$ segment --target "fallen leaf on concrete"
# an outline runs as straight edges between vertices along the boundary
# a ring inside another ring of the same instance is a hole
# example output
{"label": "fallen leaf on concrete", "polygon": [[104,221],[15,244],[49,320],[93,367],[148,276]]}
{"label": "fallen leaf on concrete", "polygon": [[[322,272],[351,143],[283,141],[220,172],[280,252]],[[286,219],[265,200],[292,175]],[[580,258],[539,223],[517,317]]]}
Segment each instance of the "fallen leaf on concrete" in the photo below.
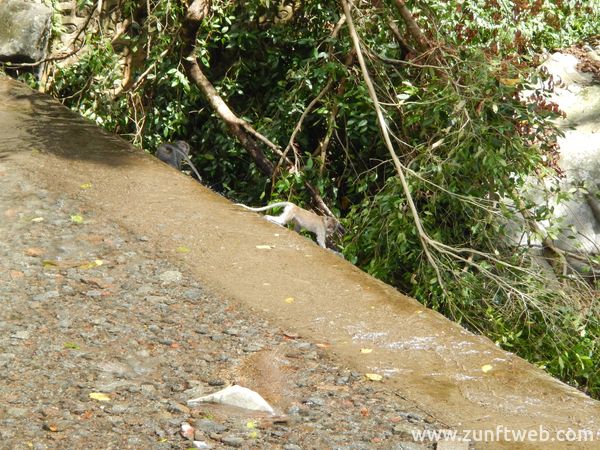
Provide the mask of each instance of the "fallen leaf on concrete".
{"label": "fallen leaf on concrete", "polygon": [[45,268],[51,268],[66,269],[78,267],[88,263],[84,261],[70,260],[43,260],[42,263]]}
{"label": "fallen leaf on concrete", "polygon": [[83,224],[84,222],[83,216],[82,216],[79,214],[74,214],[70,216],[71,222],[75,224]]}
{"label": "fallen leaf on concrete", "polygon": [[[111,284],[102,279],[97,277],[83,276],[79,278],[81,282],[89,285],[103,289],[105,289],[112,286]],[[96,265],[97,265],[95,261],[94,263]]]}
{"label": "fallen leaf on concrete", "polygon": [[89,394],[89,396],[90,398],[98,401],[106,402],[110,401],[110,397],[108,394],[96,392],[93,392]]}
{"label": "fallen leaf on concrete", "polygon": [[366,373],[365,376],[368,380],[373,381],[381,381],[383,380],[383,376],[378,374],[372,373]]}
{"label": "fallen leaf on concrete", "polygon": [[32,248],[28,248],[25,252],[26,255],[29,256],[35,257],[40,256],[45,253],[45,250],[41,248],[33,247]]}

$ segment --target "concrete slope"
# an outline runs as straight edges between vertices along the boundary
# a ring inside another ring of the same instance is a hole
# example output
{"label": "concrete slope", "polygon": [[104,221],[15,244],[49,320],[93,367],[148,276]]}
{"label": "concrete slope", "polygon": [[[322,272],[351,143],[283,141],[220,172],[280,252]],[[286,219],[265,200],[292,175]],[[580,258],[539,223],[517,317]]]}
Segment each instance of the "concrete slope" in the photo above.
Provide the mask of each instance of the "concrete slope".
{"label": "concrete slope", "polygon": [[[477,448],[505,447],[510,448],[598,448],[594,442],[560,443],[556,440],[575,436],[560,434],[569,431],[591,430],[594,440],[600,440],[600,404],[513,355],[499,349],[487,339],[474,335],[386,285],[365,274],[337,256],[322,250],[308,239],[268,223],[258,215],[244,210],[116,137],[106,133],[72,113],[50,98],[34,92],[14,81],[0,77],[0,158],[27,171],[39,183],[49,189],[82,199],[97,213],[101,213],[138,234],[160,243],[195,276],[213,290],[249,305],[286,329],[326,345],[340,363],[360,372],[381,374],[390,394],[407,398],[450,428],[461,430],[486,430],[487,443],[475,443]],[[516,443],[510,432],[548,430],[541,438],[555,439],[551,445],[536,438]],[[360,348],[373,348],[372,353],[362,354]],[[188,253],[177,252],[182,245],[189,249]],[[91,183],[91,189],[81,189],[83,183]]]}

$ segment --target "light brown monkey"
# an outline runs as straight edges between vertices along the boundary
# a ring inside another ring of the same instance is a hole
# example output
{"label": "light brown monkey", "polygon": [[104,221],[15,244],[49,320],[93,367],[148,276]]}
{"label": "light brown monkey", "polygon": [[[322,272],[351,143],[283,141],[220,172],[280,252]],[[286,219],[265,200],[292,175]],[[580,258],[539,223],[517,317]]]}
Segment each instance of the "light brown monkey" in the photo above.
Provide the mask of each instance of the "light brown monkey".
{"label": "light brown monkey", "polygon": [[278,216],[265,215],[266,220],[284,227],[290,222],[294,224],[294,230],[298,232],[304,229],[316,235],[317,242],[321,247],[326,248],[326,238],[331,236],[335,233],[343,233],[345,230],[337,219],[326,216],[322,216],[302,208],[290,202],[277,202],[264,207],[253,208],[242,204],[237,205],[252,211],[259,212],[268,210],[279,207],[284,207],[283,213]]}

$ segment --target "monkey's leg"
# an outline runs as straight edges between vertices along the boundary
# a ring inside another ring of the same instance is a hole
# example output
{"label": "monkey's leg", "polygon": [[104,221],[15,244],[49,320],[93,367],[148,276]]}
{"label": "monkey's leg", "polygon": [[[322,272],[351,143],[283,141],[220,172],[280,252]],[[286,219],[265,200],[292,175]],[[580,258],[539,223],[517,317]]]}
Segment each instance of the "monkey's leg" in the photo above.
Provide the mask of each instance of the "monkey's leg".
{"label": "monkey's leg", "polygon": [[270,222],[276,224],[280,226],[285,226],[285,223],[280,220],[282,216],[277,216],[265,215],[264,218]]}
{"label": "monkey's leg", "polygon": [[326,241],[326,234],[324,230],[322,231],[324,232],[317,232],[316,234],[316,238],[317,242],[322,248],[326,248],[325,239]]}

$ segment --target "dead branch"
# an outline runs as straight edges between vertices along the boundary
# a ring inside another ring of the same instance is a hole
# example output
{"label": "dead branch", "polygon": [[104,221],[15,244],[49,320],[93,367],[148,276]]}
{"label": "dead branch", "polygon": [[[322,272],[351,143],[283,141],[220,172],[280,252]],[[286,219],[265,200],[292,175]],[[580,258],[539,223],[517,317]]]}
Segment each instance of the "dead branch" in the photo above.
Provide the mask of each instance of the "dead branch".
{"label": "dead branch", "polygon": [[[181,29],[181,35],[183,44],[182,61],[188,75],[201,91],[212,108],[225,124],[231,136],[235,137],[253,158],[261,172],[268,176],[272,175],[274,171],[274,165],[263,153],[255,137],[258,132],[249,134],[248,129],[252,127],[245,121],[237,117],[224,101],[200,68],[195,55],[197,33],[201,22],[210,10],[210,0],[194,0],[189,4]],[[272,148],[277,146],[271,143]]]}
{"label": "dead branch", "polygon": [[400,161],[394,150],[388,131],[384,116],[372,81],[369,74],[363,57],[359,38],[354,25],[350,9],[351,5],[347,0],[341,0],[349,31],[361,70],[363,74],[363,78],[374,106],[380,128],[384,141],[393,161],[411,212],[423,250],[429,263],[436,273],[437,278],[441,287],[444,288],[444,282],[437,264],[429,250],[429,246],[432,240],[426,233],[422,226],[416,206],[414,202]]}
{"label": "dead branch", "polygon": [[[282,154],[280,159],[276,166],[275,173],[285,159],[286,159],[290,149],[294,148],[295,144],[295,139],[297,134],[301,129],[305,119],[312,110],[316,105],[324,96],[330,89],[332,85],[332,80],[330,79],[327,83],[314,99],[310,102],[303,112],[294,129],[292,133],[288,143]],[[297,157],[295,156],[295,161],[297,161]],[[298,164],[294,164],[295,167]],[[296,155],[295,150],[294,153]]]}
{"label": "dead branch", "polygon": [[[195,54],[196,50],[196,40],[201,21],[210,11],[210,0],[194,0],[189,5],[181,27],[180,33],[183,45],[182,54],[182,61],[188,75],[200,90],[214,111],[225,124],[230,135],[236,139],[252,157],[262,173],[270,177],[274,174],[275,166],[265,155],[260,147],[259,142],[263,143],[287,160],[286,156],[282,153],[278,146],[257,131],[246,121],[236,116],[219,94],[200,68]],[[318,207],[330,216],[335,217],[323,200],[316,188],[309,183],[305,182],[306,187]]]}
{"label": "dead branch", "polygon": [[417,49],[422,52],[428,50],[430,47],[429,43],[426,37],[415,20],[414,17],[408,8],[407,8],[404,0],[394,0],[394,2],[399,11],[401,16],[406,24],[408,31],[415,40],[417,44]]}

